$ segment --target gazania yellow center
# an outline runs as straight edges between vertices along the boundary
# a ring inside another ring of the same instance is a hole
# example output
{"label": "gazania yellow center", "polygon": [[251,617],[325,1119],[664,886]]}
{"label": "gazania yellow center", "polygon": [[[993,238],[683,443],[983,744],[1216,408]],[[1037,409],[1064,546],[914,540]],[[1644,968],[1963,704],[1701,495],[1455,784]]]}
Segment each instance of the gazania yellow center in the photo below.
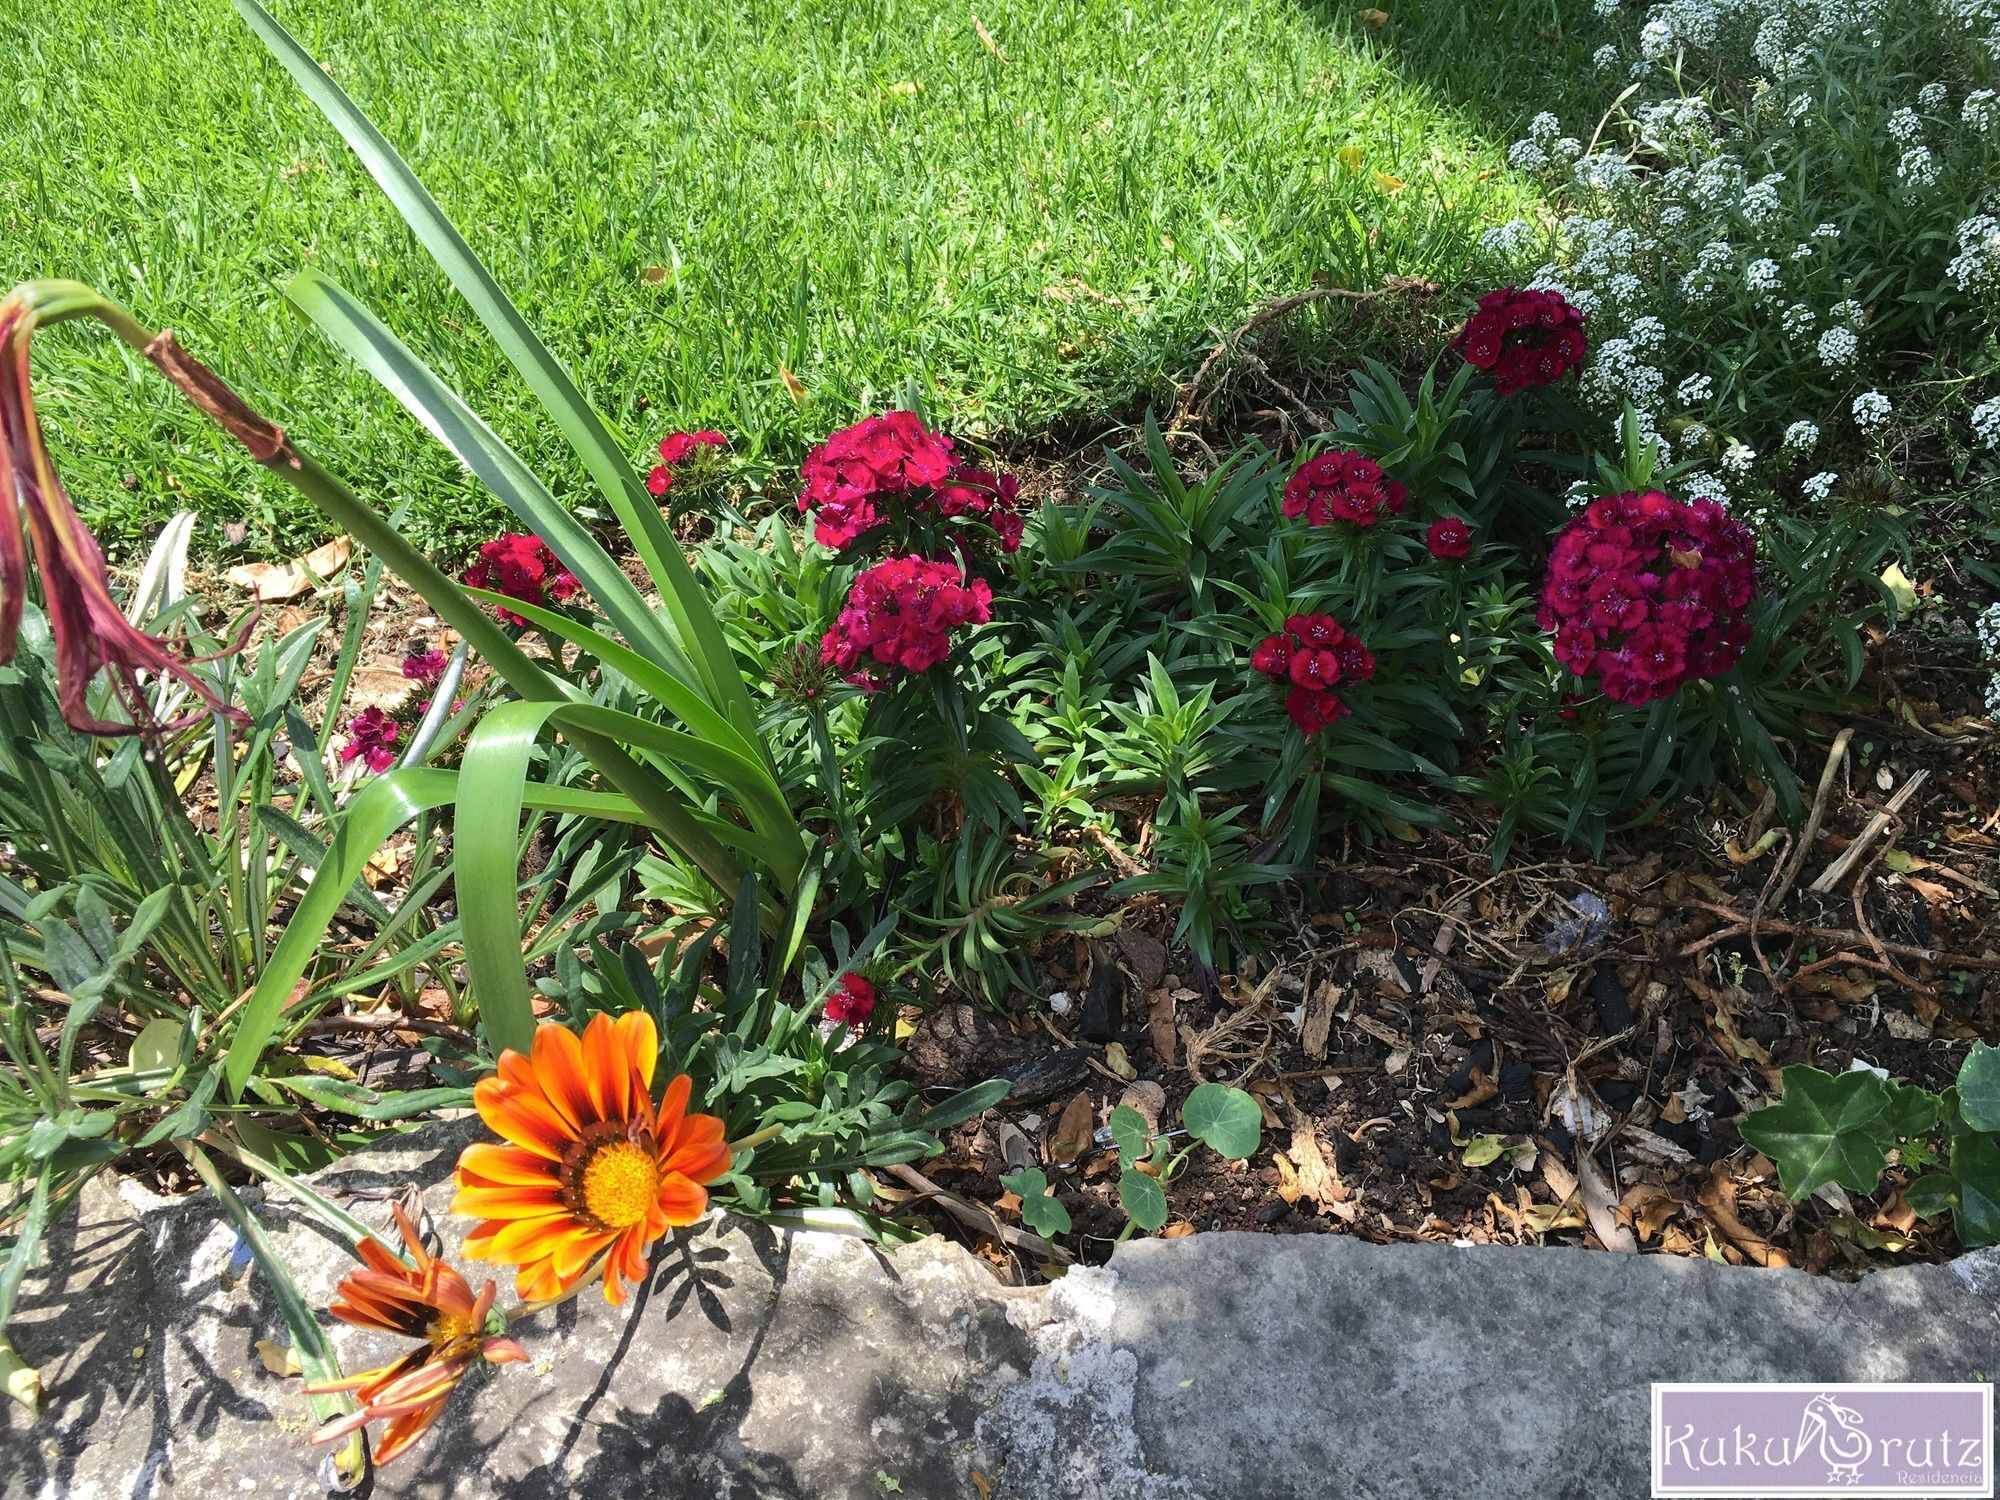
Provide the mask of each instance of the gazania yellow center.
{"label": "gazania yellow center", "polygon": [[594,1149],[580,1173],[580,1193],[582,1209],[608,1229],[622,1229],[643,1220],[659,1199],[660,1177],[653,1155],[629,1140],[611,1140]]}
{"label": "gazania yellow center", "polygon": [[444,1349],[478,1331],[469,1315],[440,1311],[429,1324],[426,1337],[433,1349]]}

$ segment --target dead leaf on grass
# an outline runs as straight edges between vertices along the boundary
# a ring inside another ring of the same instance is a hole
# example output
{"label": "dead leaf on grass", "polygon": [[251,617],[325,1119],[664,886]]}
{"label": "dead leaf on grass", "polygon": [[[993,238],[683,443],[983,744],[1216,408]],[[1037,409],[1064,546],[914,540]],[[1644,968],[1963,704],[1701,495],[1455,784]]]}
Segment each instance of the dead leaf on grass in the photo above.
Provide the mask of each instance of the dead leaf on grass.
{"label": "dead leaf on grass", "polygon": [[348,561],[351,554],[351,541],[342,535],[289,562],[277,563],[262,562],[240,565],[226,571],[225,578],[230,585],[249,591],[259,602],[273,602],[294,599],[309,592],[337,573]]}

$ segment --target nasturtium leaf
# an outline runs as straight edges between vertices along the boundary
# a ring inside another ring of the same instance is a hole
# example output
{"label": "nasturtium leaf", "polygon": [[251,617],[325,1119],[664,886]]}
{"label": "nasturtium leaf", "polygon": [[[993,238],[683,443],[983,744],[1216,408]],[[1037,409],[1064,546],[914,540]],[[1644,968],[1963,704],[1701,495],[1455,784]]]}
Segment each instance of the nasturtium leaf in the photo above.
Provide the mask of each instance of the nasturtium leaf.
{"label": "nasturtium leaf", "polygon": [[1149,1175],[1138,1171],[1127,1171],[1121,1176],[1118,1189],[1120,1201],[1125,1213],[1140,1229],[1155,1232],[1164,1226],[1168,1217],[1168,1206],[1165,1194],[1158,1181]]}
{"label": "nasturtium leaf", "polygon": [[1045,1237],[1070,1231],[1072,1225],[1070,1216],[1065,1206],[1050,1193],[1045,1173],[1038,1167],[1001,1175],[999,1181],[1001,1186],[1019,1197],[1021,1221],[1032,1231]]}
{"label": "nasturtium leaf", "polygon": [[1751,1114],[1740,1127],[1743,1140],[1770,1156],[1778,1167],[1784,1192],[1800,1201],[1833,1181],[1856,1191],[1872,1191],[1886,1165],[1886,1149],[1891,1142],[1889,1120],[1890,1096],[1882,1078],[1862,1069],[1834,1076],[1812,1067],[1794,1066],[1782,1070],[1782,1101]]}
{"label": "nasturtium leaf", "polygon": [[1121,1104],[1112,1111],[1109,1121],[1109,1126],[1120,1153],[1128,1162],[1144,1158],[1151,1133],[1145,1118],[1137,1109]]}
{"label": "nasturtium leaf", "polygon": [[1213,1083],[1206,1083],[1197,1087],[1189,1096],[1182,1109],[1183,1122],[1191,1135],[1233,1161],[1246,1159],[1256,1151],[1261,1141],[1262,1115],[1254,1099],[1244,1091]]}
{"label": "nasturtium leaf", "polygon": [[1966,1123],[1981,1131],[2000,1132],[2000,1048],[1975,1041],[1963,1062],[1957,1080],[1959,1112]]}

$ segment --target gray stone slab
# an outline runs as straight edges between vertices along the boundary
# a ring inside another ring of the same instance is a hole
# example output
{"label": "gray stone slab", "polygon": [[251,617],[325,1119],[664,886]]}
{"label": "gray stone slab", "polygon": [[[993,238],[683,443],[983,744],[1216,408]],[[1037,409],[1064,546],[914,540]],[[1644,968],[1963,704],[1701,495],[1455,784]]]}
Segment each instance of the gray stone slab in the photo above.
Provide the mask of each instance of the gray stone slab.
{"label": "gray stone slab", "polygon": [[[1856,1284],[1665,1257],[1435,1245],[1374,1246],[1345,1237],[1214,1234],[1126,1245],[1109,1269],[1078,1269],[1050,1289],[1006,1289],[956,1246],[935,1239],[887,1255],[850,1237],[777,1231],[719,1215],[661,1247],[652,1281],[624,1311],[592,1295],[524,1324],[518,1334],[535,1361],[467,1385],[431,1435],[375,1478],[376,1495],[434,1497],[942,1497],[1005,1500],[1126,1500],[1130,1497],[1607,1497],[1646,1494],[1648,1384],[1655,1379],[1954,1380],[1983,1378],[2000,1364],[2000,1255],[1883,1272]],[[0,1442],[0,1492],[10,1497],[319,1496],[327,1480],[298,1383],[266,1372],[254,1343],[287,1337],[255,1275],[231,1270],[236,1238],[201,1199],[153,1200],[129,1186],[93,1192],[23,1292],[14,1341],[45,1374],[45,1411],[35,1424],[10,1403]],[[321,1173],[323,1189],[385,1194],[417,1181],[453,1251],[464,1227],[445,1214],[451,1164],[476,1122],[430,1126]],[[262,1209],[309,1296],[322,1304],[351,1263],[339,1244],[275,1200]],[[384,1362],[397,1341],[337,1326],[335,1338],[348,1369]],[[364,1198],[349,1205],[371,1220],[383,1206]]]}

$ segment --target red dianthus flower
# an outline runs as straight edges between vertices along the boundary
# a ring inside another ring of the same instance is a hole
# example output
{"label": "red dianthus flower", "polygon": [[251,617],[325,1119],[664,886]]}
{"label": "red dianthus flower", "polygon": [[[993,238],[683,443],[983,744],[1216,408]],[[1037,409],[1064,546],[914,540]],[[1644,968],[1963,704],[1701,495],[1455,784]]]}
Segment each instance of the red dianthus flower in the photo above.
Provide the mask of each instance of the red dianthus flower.
{"label": "red dianthus flower", "polygon": [[1284,706],[1293,723],[1305,734],[1313,734],[1351,712],[1334,689],[1338,683],[1365,681],[1375,673],[1373,655],[1329,615],[1300,613],[1286,618],[1284,632],[1266,637],[1252,650],[1251,663],[1255,670],[1288,688]]}
{"label": "red dianthus flower", "polygon": [[862,572],[850,588],[845,605],[822,641],[820,660],[871,692],[884,684],[878,666],[919,673],[944,661],[950,650],[949,632],[962,625],[986,623],[991,617],[992,588],[983,578],[966,579],[952,563],[909,556],[889,559]]}
{"label": "red dianthus flower", "polygon": [[1433,522],[1426,532],[1426,546],[1432,556],[1444,560],[1454,560],[1464,558],[1471,550],[1472,528],[1468,522],[1457,516],[1445,516]]}
{"label": "red dianthus flower", "polygon": [[866,1022],[874,1009],[878,998],[874,985],[862,975],[850,973],[843,976],[835,989],[825,1002],[823,1013],[828,1021],[857,1028]]}
{"label": "red dianthus flower", "polygon": [[347,738],[339,754],[343,764],[362,759],[370,772],[381,773],[390,769],[396,762],[395,743],[399,735],[399,725],[378,707],[371,706],[349,722]]}
{"label": "red dianthus flower", "polygon": [[[573,574],[566,570],[545,543],[534,535],[509,533],[480,547],[478,560],[465,571],[464,582],[475,588],[501,593],[528,604],[543,607],[566,600],[577,591],[578,583]],[[524,627],[529,622],[523,617],[501,606],[498,611],[501,620]]]}
{"label": "red dianthus flower", "polygon": [[1471,365],[1492,374],[1496,392],[1504,397],[1530,387],[1553,384],[1581,366],[1588,351],[1584,315],[1556,291],[1506,288],[1484,294],[1465,328],[1452,342]]}
{"label": "red dianthus flower", "polygon": [[1281,503],[1282,514],[1290,518],[1302,517],[1315,528],[1342,520],[1360,528],[1374,525],[1385,513],[1401,513],[1408,498],[1403,484],[1388,478],[1378,462],[1352,450],[1332,450],[1305,461],[1294,472],[1285,486]]}
{"label": "red dianthus flower", "polygon": [[1550,557],[1538,620],[1552,635],[1556,659],[1578,677],[1596,676],[1607,698],[1636,706],[1672,695],[1687,681],[1721,675],[1736,664],[1749,640],[1750,625],[1745,613],[1755,593],[1755,539],[1749,530],[1712,499],[1678,502],[1659,490],[1600,497],[1559,534]]}
{"label": "red dianthus flower", "polygon": [[1018,549],[1023,531],[1016,478],[982,471],[961,460],[949,435],[929,430],[911,411],[890,411],[836,432],[809,454],[802,466],[801,513],[813,515],[815,540],[836,550],[848,547],[877,526],[895,525],[900,540],[909,520],[928,515],[954,521],[984,523],[1007,553]]}

